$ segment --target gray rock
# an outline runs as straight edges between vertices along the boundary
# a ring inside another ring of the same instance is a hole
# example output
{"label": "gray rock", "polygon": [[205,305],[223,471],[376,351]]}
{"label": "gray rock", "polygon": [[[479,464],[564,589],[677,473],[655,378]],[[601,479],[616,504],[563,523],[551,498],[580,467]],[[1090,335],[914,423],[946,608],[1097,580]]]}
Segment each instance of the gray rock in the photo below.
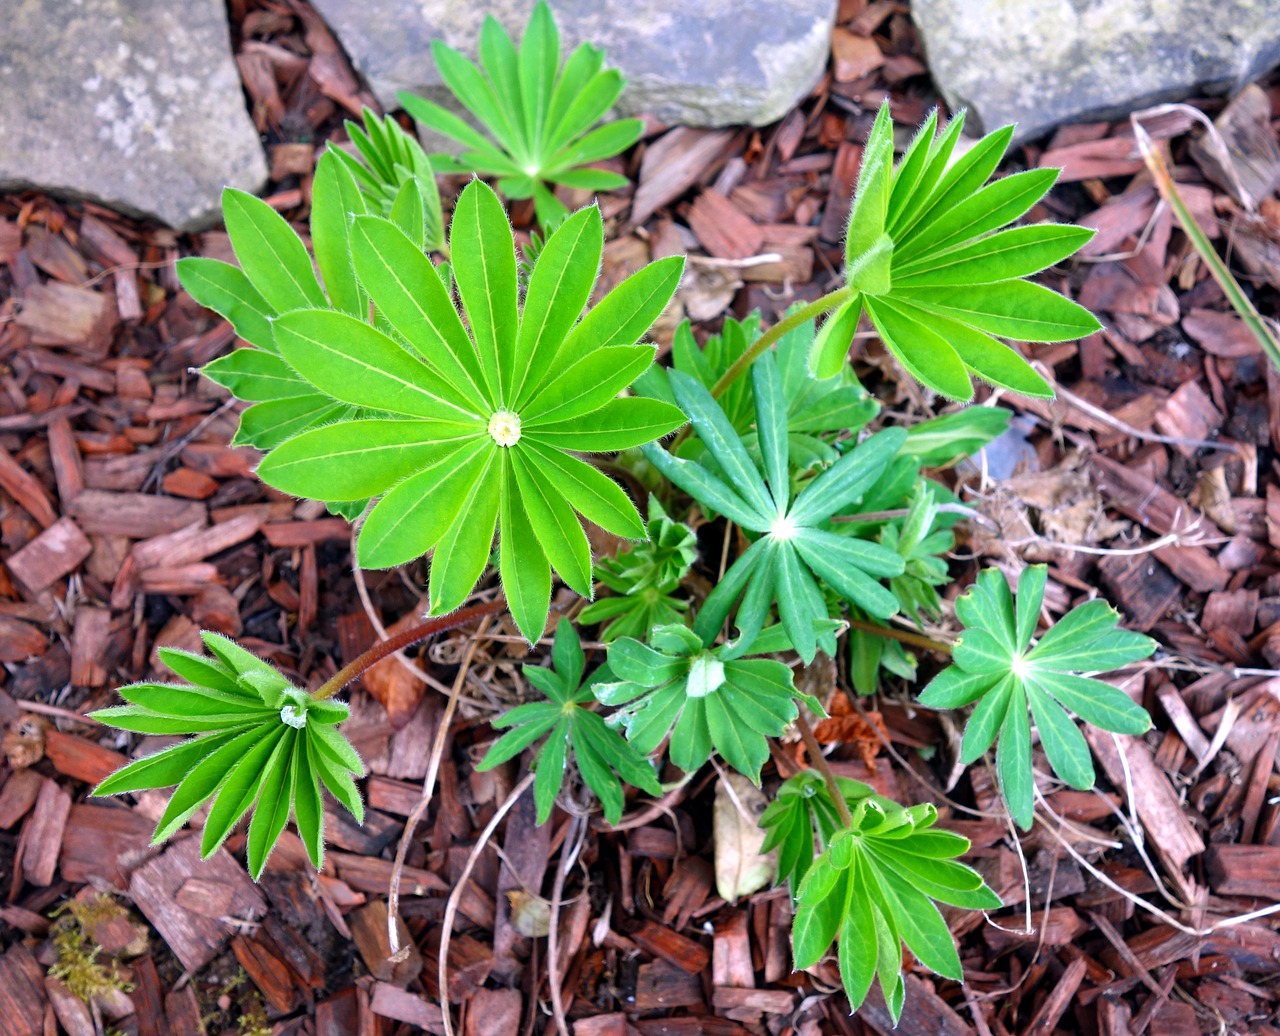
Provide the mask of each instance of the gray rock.
{"label": "gray rock", "polygon": [[[666,122],[700,126],[718,126],[745,123],[764,125],[781,117],[813,87],[826,65],[837,0],[550,0],[565,43],[572,47],[584,41],[606,48],[606,61],[623,72],[630,82],[618,108],[622,114],[649,112]],[[314,0],[314,5],[334,31],[384,107],[396,108],[395,91],[409,90],[443,104],[448,97],[431,59],[430,42],[439,37],[474,60],[477,35],[486,13],[494,13],[517,41],[535,0],[493,0],[484,4],[453,0]]]}
{"label": "gray rock", "polygon": [[1116,117],[1149,105],[1185,97],[1198,88],[1233,90],[1280,62],[1280,4],[1275,0],[912,0],[912,13],[920,30],[930,70],[951,107],[968,106],[976,130],[988,131],[1010,122],[1018,123],[1018,139],[1035,137],[1066,121]]}
{"label": "gray rock", "polygon": [[220,191],[225,184],[256,192],[265,183],[268,169],[257,134],[248,116],[240,81],[230,50],[225,8],[221,0],[6,0],[0,40],[0,191],[33,187],[93,200],[134,215],[154,218],[180,230],[195,229],[217,219]]}

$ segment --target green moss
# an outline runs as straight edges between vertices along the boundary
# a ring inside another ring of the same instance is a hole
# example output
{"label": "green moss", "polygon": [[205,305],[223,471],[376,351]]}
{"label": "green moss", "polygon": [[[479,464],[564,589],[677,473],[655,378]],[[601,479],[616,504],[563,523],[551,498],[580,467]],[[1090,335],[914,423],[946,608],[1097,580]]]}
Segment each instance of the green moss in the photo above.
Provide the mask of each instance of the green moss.
{"label": "green moss", "polygon": [[60,980],[72,993],[88,1004],[94,997],[129,991],[134,987],[122,977],[118,961],[105,952],[91,934],[96,926],[125,915],[127,911],[109,895],[101,893],[89,902],[70,901],[57,909],[50,935],[58,956],[57,962],[49,969],[49,975]]}

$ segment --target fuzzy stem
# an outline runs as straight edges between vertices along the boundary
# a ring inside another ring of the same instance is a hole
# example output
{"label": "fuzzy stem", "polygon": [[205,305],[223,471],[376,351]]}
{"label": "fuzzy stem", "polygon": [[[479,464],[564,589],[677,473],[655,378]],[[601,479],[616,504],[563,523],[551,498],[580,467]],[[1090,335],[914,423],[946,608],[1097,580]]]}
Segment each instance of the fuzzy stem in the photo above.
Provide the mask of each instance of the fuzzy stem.
{"label": "fuzzy stem", "polygon": [[718,398],[751,366],[753,362],[778,340],[802,324],[836,308],[853,296],[855,290],[848,285],[823,296],[789,315],[774,325],[746,350],[717,381],[711,390],[712,397]]}
{"label": "fuzzy stem", "polygon": [[932,651],[951,657],[953,647],[947,643],[924,635],[854,619],[846,619],[848,626],[853,629],[901,642],[920,649]]}
{"label": "fuzzy stem", "polygon": [[314,700],[324,700],[332,697],[338,693],[349,683],[386,657],[434,634],[450,630],[481,617],[492,615],[506,607],[506,599],[499,597],[493,601],[462,609],[445,616],[434,618],[396,634],[374,645],[336,673],[312,694]]}
{"label": "fuzzy stem", "polygon": [[[719,398],[751,365],[763,353],[785,335],[809,320],[814,319],[836,308],[852,297],[854,291],[851,287],[845,286],[819,298],[784,318],[768,330],[737,359],[716,382],[710,391],[713,398]],[[686,425],[676,436],[671,447],[672,453],[691,433],[691,425]]]}
{"label": "fuzzy stem", "polygon": [[823,778],[843,826],[850,829],[853,825],[853,819],[837,783],[835,776],[828,763],[802,710],[796,718],[796,724],[806,747],[812,767],[818,771]]}

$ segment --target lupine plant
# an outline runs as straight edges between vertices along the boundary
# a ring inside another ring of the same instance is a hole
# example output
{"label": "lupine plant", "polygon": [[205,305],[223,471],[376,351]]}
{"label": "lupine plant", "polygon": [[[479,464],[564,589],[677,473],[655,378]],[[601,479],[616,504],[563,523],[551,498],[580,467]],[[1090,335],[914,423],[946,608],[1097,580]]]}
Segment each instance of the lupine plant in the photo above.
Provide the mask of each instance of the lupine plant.
{"label": "lupine plant", "polygon": [[[894,1019],[904,1007],[903,943],[920,966],[959,982],[960,958],[937,903],[988,911],[1000,906],[932,804],[898,804],[831,772],[808,725],[824,708],[795,679],[819,654],[846,655],[853,689],[874,694],[887,679],[912,682],[932,651],[952,656],[917,699],[920,708],[972,708],[960,760],[972,764],[996,743],[996,771],[1011,816],[1025,829],[1034,818],[1033,723],[1052,771],[1078,789],[1095,781],[1080,721],[1134,735],[1149,727],[1146,711],[1116,687],[1088,676],[1146,658],[1155,642],[1117,628],[1118,615],[1102,601],[1085,602],[1043,632],[1045,568],[1025,569],[1015,599],[1003,574],[988,568],[953,607],[963,631],[953,647],[904,628],[948,616],[941,594],[960,508],[938,473],[1004,431],[1009,411],[980,406],[903,427],[861,386],[847,355],[862,316],[910,376],[944,397],[971,399],[974,377],[1020,394],[1050,396],[1052,389],[1009,342],[1071,339],[1097,329],[1092,315],[1027,277],[1071,256],[1091,231],[1049,224],[1009,227],[1054,184],[1052,169],[992,178],[1013,133],[998,129],[956,157],[962,115],[943,126],[934,112],[896,163],[888,106],[882,107],[867,142],[848,231],[843,285],[763,330],[756,314],[699,344],[687,324],[677,331],[669,366],[646,337],[680,284],[682,259],[657,260],[597,298],[605,226],[596,205],[565,214],[547,184],[609,189],[619,178],[586,166],[635,142],[638,123],[595,124],[618,97],[623,81],[585,44],[562,67],[555,21],[539,3],[518,49],[492,19],[480,34],[481,71],[442,44],[434,49],[443,76],[484,130],[424,101],[404,99],[413,115],[466,149],[434,169],[491,175],[506,198],[534,197],[546,232],[535,249],[519,250],[500,195],[477,179],[458,195],[446,230],[430,160],[396,123],[371,116],[347,129],[360,157],[331,149],[317,164],[308,247],[263,201],[228,189],[223,212],[237,264],[183,258],[178,273],[189,294],[230,321],[244,344],[202,371],[246,404],[235,440],[263,451],[257,475],[276,490],[321,502],[359,524],[354,563],[383,569],[427,558],[428,621],[374,646],[311,693],[223,636],[204,634],[209,656],[164,649],[159,657],[185,684],[141,683],[120,689],[127,704],[94,715],[124,732],[187,737],[108,776],[97,795],[175,788],[154,837],[165,840],[207,807],[201,849],[212,854],[248,814],[247,861],[255,880],[291,817],[315,866],[322,864],[325,791],[360,820],[362,762],[339,728],[348,711],[335,695],[389,652],[504,608],[531,645],[545,634],[555,578],[587,602],[558,613],[550,667],[526,664],[527,700],[498,717],[481,769],[523,758],[532,772],[538,822],[546,822],[565,794],[595,796],[607,822],[619,822],[632,795],[658,795],[716,758],[773,794],[760,822],[794,902],[794,965],[813,967],[834,947],[843,984],[855,1009],[877,978]],[[772,742],[796,730],[812,766],[778,785],[768,768]],[[621,544],[613,557],[594,558],[585,525],[598,526]],[[647,524],[614,473],[649,492]],[[575,624],[596,628],[606,650],[587,650]],[[486,603],[462,607],[479,585],[501,590]]]}

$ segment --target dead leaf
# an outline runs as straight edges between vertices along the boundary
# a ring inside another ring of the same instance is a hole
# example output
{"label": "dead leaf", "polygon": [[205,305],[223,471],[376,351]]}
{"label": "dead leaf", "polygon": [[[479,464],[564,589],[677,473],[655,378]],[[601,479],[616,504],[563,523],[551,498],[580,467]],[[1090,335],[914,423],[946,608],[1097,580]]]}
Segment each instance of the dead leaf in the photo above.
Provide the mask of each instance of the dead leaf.
{"label": "dead leaf", "polygon": [[867,711],[865,720],[850,704],[847,694],[840,693],[833,696],[828,709],[830,716],[819,722],[814,729],[815,739],[821,744],[843,743],[853,747],[872,775],[876,773],[875,759],[882,745],[881,734],[886,741],[888,733],[880,713],[875,711]]}
{"label": "dead leaf", "polygon": [[545,899],[521,889],[511,889],[506,894],[510,907],[510,921],[512,926],[520,935],[531,938],[540,938],[548,935],[550,927],[550,903]]}
{"label": "dead leaf", "polygon": [[717,893],[725,900],[731,902],[759,890],[772,880],[777,866],[776,851],[760,853],[766,834],[756,823],[768,804],[762,792],[745,777],[736,773],[727,773],[717,783],[714,805],[713,823]]}

